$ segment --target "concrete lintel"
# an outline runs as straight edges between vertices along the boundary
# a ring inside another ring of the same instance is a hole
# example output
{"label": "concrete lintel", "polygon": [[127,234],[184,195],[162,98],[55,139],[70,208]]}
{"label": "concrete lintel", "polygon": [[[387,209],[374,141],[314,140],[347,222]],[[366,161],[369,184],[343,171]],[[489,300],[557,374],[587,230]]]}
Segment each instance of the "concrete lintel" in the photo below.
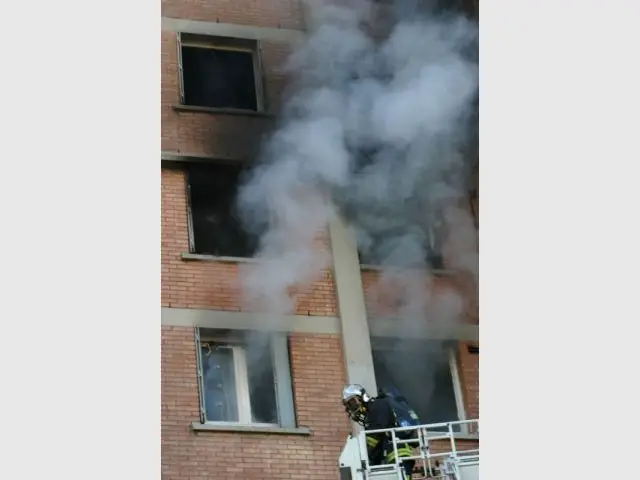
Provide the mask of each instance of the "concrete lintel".
{"label": "concrete lintel", "polygon": [[221,36],[228,37],[281,42],[294,42],[299,40],[304,37],[304,32],[299,30],[268,27],[263,27],[193,20],[166,17],[162,17],[161,22],[161,28],[163,31],[180,32],[204,35]]}
{"label": "concrete lintel", "polygon": [[[225,311],[206,309],[194,309],[163,307],[161,313],[161,324],[167,326],[180,326],[210,328],[233,328],[241,330],[272,330],[303,333],[330,334],[341,334],[340,320],[336,317],[295,315],[290,315],[282,317],[271,317],[266,314],[246,312]],[[368,320],[368,327],[372,337],[396,337],[401,338],[405,336],[427,340],[479,341],[479,327],[475,325],[460,325],[445,332],[442,328],[431,328],[427,325],[417,331],[403,333],[406,329],[398,330],[394,324],[395,318],[378,317]]]}
{"label": "concrete lintel", "polygon": [[303,435],[308,436],[312,434],[311,428],[305,427],[289,428],[273,426],[265,426],[222,424],[203,424],[199,422],[191,422],[191,428],[193,431],[200,432],[204,431],[221,432],[246,433],[281,434],[279,435]]}
{"label": "concrete lintel", "polygon": [[[440,277],[456,277],[460,273],[452,269],[431,269],[430,272],[433,276]],[[386,269],[389,267],[384,267],[380,266],[365,264],[361,264],[360,268],[362,272],[382,272]]]}
{"label": "concrete lintel", "polygon": [[161,151],[161,160],[162,166],[167,166],[180,165],[186,163],[226,163],[240,165],[250,162],[248,158],[236,158],[216,156],[187,153],[183,153],[167,151]]}
{"label": "concrete lintel", "polygon": [[174,326],[231,329],[247,330],[280,331],[299,333],[328,334],[340,334],[339,320],[335,317],[294,315],[278,316],[262,313],[226,311],[205,309],[197,309],[162,307],[161,314],[161,324],[165,326]]}
{"label": "concrete lintel", "polygon": [[184,261],[202,261],[224,263],[231,263],[235,264],[248,263],[258,263],[259,261],[253,258],[245,257],[216,256],[207,254],[197,254],[186,252],[181,252],[180,259]]}
{"label": "concrete lintel", "polygon": [[372,337],[411,338],[415,339],[432,340],[475,341],[479,341],[479,326],[470,324],[462,324],[445,328],[441,325],[431,326],[427,323],[422,326],[414,328],[397,328],[397,322],[402,320],[386,317],[378,317],[369,319],[369,328]]}

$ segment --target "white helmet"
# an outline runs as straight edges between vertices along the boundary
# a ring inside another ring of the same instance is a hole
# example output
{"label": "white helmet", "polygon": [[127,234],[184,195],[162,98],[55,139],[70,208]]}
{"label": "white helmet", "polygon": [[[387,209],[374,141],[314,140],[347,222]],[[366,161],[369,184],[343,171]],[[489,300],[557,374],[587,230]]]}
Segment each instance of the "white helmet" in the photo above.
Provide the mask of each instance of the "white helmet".
{"label": "white helmet", "polygon": [[349,417],[354,421],[364,426],[364,423],[366,418],[367,404],[370,400],[370,398],[365,389],[360,384],[349,384],[344,387],[342,394],[342,402]]}

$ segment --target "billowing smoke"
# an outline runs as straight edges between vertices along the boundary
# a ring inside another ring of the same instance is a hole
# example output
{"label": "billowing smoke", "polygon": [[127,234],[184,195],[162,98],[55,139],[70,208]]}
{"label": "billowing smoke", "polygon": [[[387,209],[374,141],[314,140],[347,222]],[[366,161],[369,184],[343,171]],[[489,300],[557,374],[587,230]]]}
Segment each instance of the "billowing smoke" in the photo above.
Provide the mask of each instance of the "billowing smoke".
{"label": "billowing smoke", "polygon": [[372,18],[384,9],[363,0],[339,1],[310,0],[306,4],[308,33],[286,64],[292,79],[277,128],[266,143],[260,163],[240,191],[239,204],[247,228],[261,235],[259,262],[243,271],[243,293],[248,304],[275,314],[289,313],[295,303],[289,289],[297,285],[307,285],[329,266],[330,256],[317,246],[317,238],[335,214],[343,216],[356,233],[363,263],[378,265],[381,277],[369,293],[375,296],[392,285],[399,290],[398,327],[408,334],[424,325],[424,318],[435,318],[444,329],[461,317],[462,299],[451,292],[439,296],[429,290],[433,253],[445,253],[450,266],[465,271],[477,279],[477,258],[473,223],[467,209],[469,170],[468,151],[473,147],[471,127],[477,103],[478,71],[475,56],[478,26],[461,15],[439,10],[416,0],[396,1],[387,11],[393,15],[381,23],[389,28],[377,30],[370,28]]}

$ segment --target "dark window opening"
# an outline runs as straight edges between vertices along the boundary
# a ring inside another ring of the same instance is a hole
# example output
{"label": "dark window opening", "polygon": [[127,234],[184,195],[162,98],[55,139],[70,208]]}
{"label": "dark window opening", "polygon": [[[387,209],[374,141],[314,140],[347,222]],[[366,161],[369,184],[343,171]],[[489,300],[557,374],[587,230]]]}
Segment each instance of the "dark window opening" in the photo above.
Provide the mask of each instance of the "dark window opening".
{"label": "dark window opening", "polygon": [[379,265],[405,267],[413,267],[425,263],[429,268],[438,269],[444,269],[444,261],[439,237],[436,230],[429,226],[422,228],[414,225],[404,228],[379,232],[362,232],[359,236],[359,246],[358,250],[361,264],[375,266]]}
{"label": "dark window opening", "polygon": [[189,164],[187,168],[187,179],[189,190],[189,206],[191,225],[191,237],[190,241],[192,253],[220,256],[241,257],[252,257],[257,248],[257,237],[246,232],[237,213],[236,198],[243,171],[242,167],[235,165],[209,164]]}
{"label": "dark window opening", "polygon": [[279,420],[276,398],[275,381],[276,376],[274,370],[272,352],[269,344],[262,343],[254,345],[254,348],[247,349],[247,361],[249,392],[251,403],[251,408],[252,422],[257,423],[277,424]]}
{"label": "dark window opening", "polygon": [[256,89],[256,78],[254,70],[254,53],[250,51],[200,47],[184,45],[181,47],[184,100],[185,105],[218,108],[230,108],[257,111],[258,107]]}
{"label": "dark window opening", "polygon": [[[378,388],[394,388],[401,392],[418,415],[422,424],[444,423],[459,420],[459,416],[449,356],[450,348],[441,342],[373,338],[372,349],[375,377]],[[456,425],[453,431],[460,431],[460,426]]]}

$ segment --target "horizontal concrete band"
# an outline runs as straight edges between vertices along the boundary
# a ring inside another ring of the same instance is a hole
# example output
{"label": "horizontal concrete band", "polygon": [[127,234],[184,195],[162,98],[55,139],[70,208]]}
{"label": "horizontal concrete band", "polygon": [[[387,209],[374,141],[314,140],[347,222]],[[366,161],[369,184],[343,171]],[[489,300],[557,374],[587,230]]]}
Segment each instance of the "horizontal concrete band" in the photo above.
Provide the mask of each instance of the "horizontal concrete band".
{"label": "horizontal concrete band", "polygon": [[339,319],[335,317],[294,315],[279,316],[259,313],[226,311],[206,309],[190,309],[163,307],[161,311],[161,324],[167,326],[181,326],[228,329],[274,331],[280,331],[323,334],[336,334],[340,333]]}
{"label": "horizontal concrete band", "polygon": [[174,18],[166,17],[162,17],[161,22],[161,31],[190,33],[194,34],[219,36],[257,40],[262,40],[280,42],[292,42],[303,38],[304,32],[298,30],[279,28],[242,25]]}
{"label": "horizontal concrete band", "polygon": [[[339,317],[292,315],[280,316],[258,313],[225,311],[205,309],[192,309],[161,307],[161,324],[165,326],[173,326],[251,330],[283,331],[299,333],[322,334],[341,334],[341,329]],[[380,317],[369,320],[370,334],[375,337],[401,337],[408,336],[414,338],[471,341],[479,341],[479,329],[477,325],[460,325],[455,328],[445,330],[441,327],[430,327],[426,325],[418,330],[405,333],[398,331],[397,324],[394,324],[395,319]]]}

